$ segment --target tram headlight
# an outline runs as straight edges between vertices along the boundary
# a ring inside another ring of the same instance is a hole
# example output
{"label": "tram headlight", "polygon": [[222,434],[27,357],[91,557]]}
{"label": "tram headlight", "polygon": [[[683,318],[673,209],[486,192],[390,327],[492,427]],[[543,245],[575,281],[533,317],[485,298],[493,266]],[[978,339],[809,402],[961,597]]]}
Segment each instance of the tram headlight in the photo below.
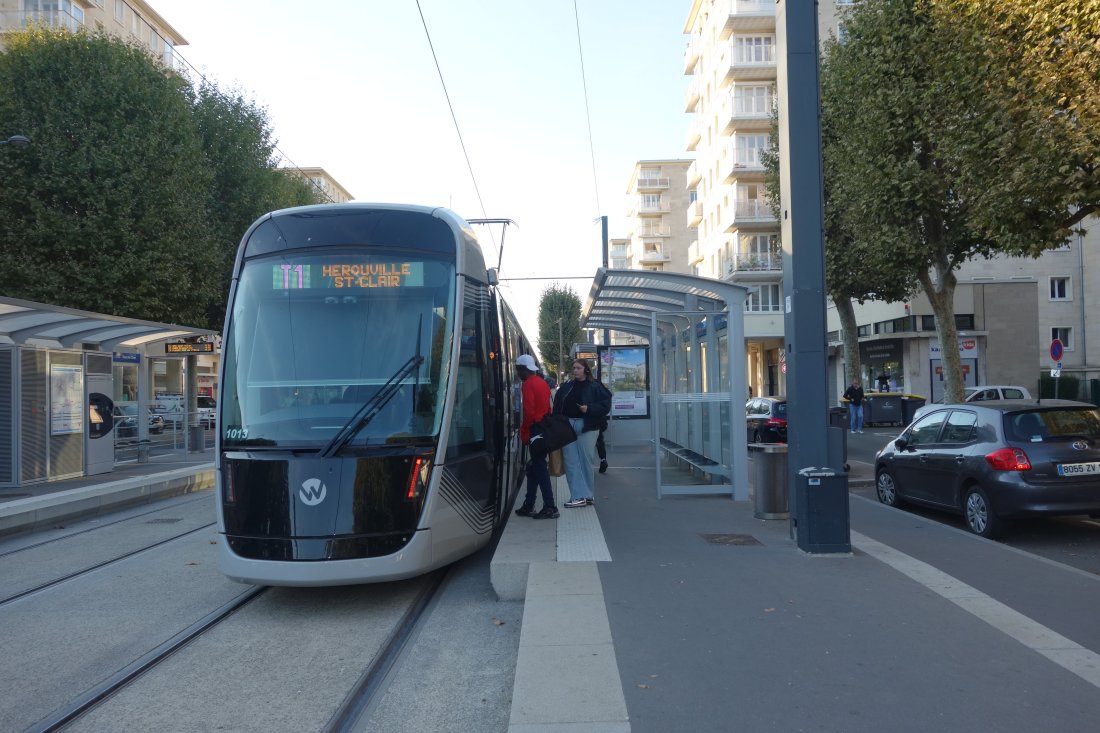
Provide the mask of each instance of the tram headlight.
{"label": "tram headlight", "polygon": [[409,477],[406,498],[408,500],[414,500],[420,498],[423,494],[427,486],[430,472],[430,460],[426,457],[417,457],[413,459]]}

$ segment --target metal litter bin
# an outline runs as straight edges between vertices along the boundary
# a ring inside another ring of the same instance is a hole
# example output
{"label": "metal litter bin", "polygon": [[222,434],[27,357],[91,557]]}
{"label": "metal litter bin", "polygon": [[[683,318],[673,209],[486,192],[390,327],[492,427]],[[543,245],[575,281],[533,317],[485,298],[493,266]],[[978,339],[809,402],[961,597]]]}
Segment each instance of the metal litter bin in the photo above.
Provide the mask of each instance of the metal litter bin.
{"label": "metal litter bin", "polygon": [[908,425],[913,421],[915,414],[918,409],[926,404],[926,400],[924,397],[912,396],[903,396],[902,403],[903,425]]}
{"label": "metal litter bin", "polygon": [[902,424],[903,419],[902,408],[902,395],[898,393],[870,393],[864,398],[864,423],[869,426],[879,424]]}
{"label": "metal litter bin", "polygon": [[792,519],[792,530],[799,548],[808,553],[851,553],[848,479],[846,474],[831,468],[805,468],[798,471],[796,482],[795,515]]}
{"label": "metal litter bin", "polygon": [[788,444],[754,443],[747,446],[753,458],[753,486],[754,516],[759,519],[788,519],[789,512]]}

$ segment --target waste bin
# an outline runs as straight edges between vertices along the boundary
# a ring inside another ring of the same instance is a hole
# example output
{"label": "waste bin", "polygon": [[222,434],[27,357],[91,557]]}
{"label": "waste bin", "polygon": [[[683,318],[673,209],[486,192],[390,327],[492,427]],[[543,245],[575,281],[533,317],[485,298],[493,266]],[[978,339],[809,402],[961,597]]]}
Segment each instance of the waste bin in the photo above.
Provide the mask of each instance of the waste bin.
{"label": "waste bin", "polygon": [[869,393],[864,400],[864,421],[866,425],[896,424],[901,425],[903,420],[902,409],[902,393]]}
{"label": "waste bin", "polygon": [[908,425],[913,421],[915,414],[918,409],[926,404],[926,398],[913,395],[905,395],[902,400],[903,425]]}
{"label": "waste bin", "polygon": [[838,427],[847,430],[850,426],[849,410],[847,406],[842,406],[838,407],[830,407],[828,414],[828,423],[829,427]]}
{"label": "waste bin", "polygon": [[791,531],[796,537],[799,548],[808,553],[851,553],[849,510],[848,479],[845,473],[829,468],[804,468],[798,471]]}
{"label": "waste bin", "polygon": [[748,446],[753,462],[753,482],[754,516],[759,519],[788,519],[789,513],[788,444],[754,443]]}

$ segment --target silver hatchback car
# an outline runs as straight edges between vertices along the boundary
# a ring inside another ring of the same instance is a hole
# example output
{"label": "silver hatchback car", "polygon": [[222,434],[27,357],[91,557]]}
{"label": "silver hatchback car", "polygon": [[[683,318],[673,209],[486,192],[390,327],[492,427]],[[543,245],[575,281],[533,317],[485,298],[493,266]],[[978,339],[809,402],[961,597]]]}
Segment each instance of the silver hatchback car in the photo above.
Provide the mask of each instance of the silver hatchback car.
{"label": "silver hatchback car", "polygon": [[880,501],[892,507],[908,502],[962,513],[970,530],[984,537],[995,537],[1004,531],[1005,520],[1032,515],[1100,514],[1100,410],[1092,404],[1065,400],[994,400],[975,403],[938,406],[920,416],[875,456],[876,491]]}

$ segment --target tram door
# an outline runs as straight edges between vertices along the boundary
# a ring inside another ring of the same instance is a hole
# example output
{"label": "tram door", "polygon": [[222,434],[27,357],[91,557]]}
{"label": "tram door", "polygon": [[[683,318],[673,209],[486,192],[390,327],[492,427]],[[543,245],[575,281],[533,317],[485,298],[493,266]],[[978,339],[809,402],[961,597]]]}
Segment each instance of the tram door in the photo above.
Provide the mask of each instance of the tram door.
{"label": "tram door", "polygon": [[446,462],[450,471],[482,509],[493,507],[496,501],[495,480],[495,457],[497,449],[496,426],[492,421],[499,402],[491,391],[499,384],[488,359],[491,328],[490,310],[492,302],[487,286],[466,279],[459,333],[460,343],[457,377],[447,448]]}

